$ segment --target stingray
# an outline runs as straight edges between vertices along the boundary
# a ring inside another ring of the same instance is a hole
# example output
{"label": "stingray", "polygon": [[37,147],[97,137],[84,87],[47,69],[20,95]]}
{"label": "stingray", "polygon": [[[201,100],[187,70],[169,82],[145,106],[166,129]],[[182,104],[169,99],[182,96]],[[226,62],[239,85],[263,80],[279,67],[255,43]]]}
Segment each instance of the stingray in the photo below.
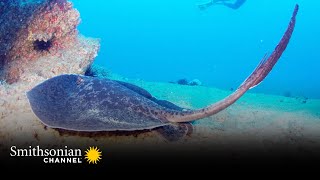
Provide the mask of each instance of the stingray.
{"label": "stingray", "polygon": [[265,56],[248,78],[231,94],[227,97],[213,104],[201,109],[193,110],[180,107],[171,102],[164,100],[160,100],[154,97],[146,90],[135,85],[125,82],[104,78],[85,76],[77,74],[64,74],[48,79],[34,87],[26,93],[33,112],[40,120],[45,125],[49,127],[71,131],[84,132],[134,131],[145,130],[156,130],[170,140],[175,140],[193,131],[190,122],[216,114],[231,105],[250,89],[256,86],[267,76],[281,56],[288,44],[294,29],[298,10],[298,5],[296,5],[290,22],[285,33],[273,52],[269,57]]}

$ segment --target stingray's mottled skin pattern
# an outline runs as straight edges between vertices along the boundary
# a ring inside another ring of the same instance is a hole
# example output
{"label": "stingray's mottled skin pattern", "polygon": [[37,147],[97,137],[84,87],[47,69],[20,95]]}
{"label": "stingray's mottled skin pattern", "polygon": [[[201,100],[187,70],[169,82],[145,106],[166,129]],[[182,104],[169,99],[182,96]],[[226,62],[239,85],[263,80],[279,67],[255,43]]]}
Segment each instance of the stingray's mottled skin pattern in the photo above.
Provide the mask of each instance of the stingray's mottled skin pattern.
{"label": "stingray's mottled skin pattern", "polygon": [[[165,118],[164,113],[179,111],[179,107],[176,106],[176,110],[170,109],[160,104],[169,104],[169,102],[161,101],[154,98],[146,91],[134,85],[123,82],[71,74],[58,76],[48,80],[40,84],[27,93],[29,101],[34,112],[40,119],[43,123],[51,127],[81,131],[103,131],[126,130],[135,130],[150,129],[168,124],[168,122]],[[171,103],[171,107],[175,106]]]}

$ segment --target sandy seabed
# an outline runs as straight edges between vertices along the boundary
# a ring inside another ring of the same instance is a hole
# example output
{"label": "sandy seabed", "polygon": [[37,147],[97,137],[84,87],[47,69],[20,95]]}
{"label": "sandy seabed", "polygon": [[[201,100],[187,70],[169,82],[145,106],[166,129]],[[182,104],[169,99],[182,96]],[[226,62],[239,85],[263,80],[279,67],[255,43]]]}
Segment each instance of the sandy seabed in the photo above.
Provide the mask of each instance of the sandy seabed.
{"label": "sandy seabed", "polygon": [[[18,144],[22,146],[33,146],[40,145],[48,147],[52,147],[68,145],[70,146],[79,144],[84,145],[109,146],[130,146],[155,145],[158,147],[175,147],[189,145],[196,149],[204,149],[209,145],[214,145],[222,148],[231,147],[236,151],[244,151],[249,148],[264,152],[276,147],[290,148],[290,151],[297,152],[305,151],[309,153],[315,153],[319,152],[320,138],[320,100],[313,99],[309,99],[305,102],[299,98],[294,98],[262,94],[254,94],[249,92],[243,96],[240,100],[225,110],[213,116],[193,122],[194,130],[192,134],[178,141],[172,142],[167,141],[154,131],[148,131],[128,133],[82,134],[61,132],[43,125],[32,112],[26,99],[13,103],[5,109],[1,108],[0,128],[0,146],[4,151],[8,150],[8,146],[10,146]],[[203,107],[222,99],[232,92],[203,86],[187,86],[169,83],[151,82],[147,82],[140,80],[129,80],[115,76],[114,79],[130,82],[148,90],[152,94],[159,99],[168,100],[182,107],[194,109]],[[1,107],[7,102],[2,101]]]}

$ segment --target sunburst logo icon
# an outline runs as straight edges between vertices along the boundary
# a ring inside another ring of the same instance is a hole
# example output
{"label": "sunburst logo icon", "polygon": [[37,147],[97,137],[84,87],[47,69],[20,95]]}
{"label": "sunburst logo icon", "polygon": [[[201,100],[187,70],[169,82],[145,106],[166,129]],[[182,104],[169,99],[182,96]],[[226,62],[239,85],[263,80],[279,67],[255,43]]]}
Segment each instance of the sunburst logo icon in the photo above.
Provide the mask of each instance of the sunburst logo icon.
{"label": "sunburst logo icon", "polygon": [[85,151],[86,155],[85,153],[85,158],[89,164],[98,164],[96,163],[102,159],[102,157],[101,159],[102,155],[102,152],[96,147],[88,147],[90,148]]}

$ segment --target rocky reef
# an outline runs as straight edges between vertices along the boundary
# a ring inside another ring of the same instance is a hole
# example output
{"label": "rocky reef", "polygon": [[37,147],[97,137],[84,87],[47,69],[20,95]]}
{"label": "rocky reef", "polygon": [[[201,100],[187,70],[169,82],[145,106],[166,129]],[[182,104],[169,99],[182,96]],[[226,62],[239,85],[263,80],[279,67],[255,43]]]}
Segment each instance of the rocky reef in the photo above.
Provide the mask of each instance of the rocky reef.
{"label": "rocky reef", "polygon": [[181,79],[180,79],[175,82],[169,82],[171,83],[175,83],[181,85],[198,86],[201,86],[202,84],[202,82],[198,79],[194,79],[190,81],[189,81],[185,78]]}
{"label": "rocky reef", "polygon": [[0,3],[0,105],[0,138],[1,140],[0,147],[20,140],[28,144],[32,141],[36,141],[40,137],[47,137],[56,133],[48,132],[44,136],[38,135],[45,132],[44,126],[39,123],[37,119],[33,114],[26,98],[25,93],[39,83],[57,75],[71,73],[84,74],[93,61],[97,54],[100,47],[100,43],[98,39],[88,38],[79,34],[77,27],[80,22],[80,13],[74,8],[72,3],[65,0],[36,0],[32,1],[16,0],[1,0]]}
{"label": "rocky reef", "polygon": [[[99,48],[99,44],[97,40],[82,38],[78,35],[77,27],[80,21],[80,15],[78,11],[72,7],[72,3],[62,0],[54,0],[32,1],[32,3],[23,3],[17,0],[15,3],[6,3],[2,5],[6,9],[1,17],[1,49],[2,69],[1,78],[10,84],[28,79],[34,76],[35,74],[44,78],[48,78],[63,73],[84,73],[87,68],[92,62]],[[65,54],[75,49],[73,58],[67,59]],[[34,72],[34,69],[41,70],[41,72]],[[54,67],[49,64],[55,63]],[[75,66],[69,63],[78,64]],[[41,68],[34,67],[41,65]],[[69,65],[65,66],[67,62]]]}

